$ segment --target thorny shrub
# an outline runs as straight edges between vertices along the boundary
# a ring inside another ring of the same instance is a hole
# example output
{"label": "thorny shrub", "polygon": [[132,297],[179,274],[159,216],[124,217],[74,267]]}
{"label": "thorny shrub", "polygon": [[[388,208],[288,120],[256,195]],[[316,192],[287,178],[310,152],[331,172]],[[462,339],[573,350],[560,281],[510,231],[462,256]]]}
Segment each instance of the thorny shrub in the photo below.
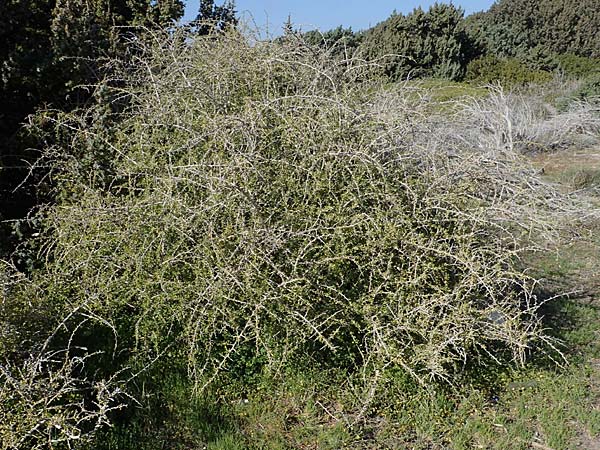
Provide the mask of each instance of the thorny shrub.
{"label": "thorny shrub", "polygon": [[[108,424],[111,412],[123,408],[128,394],[122,390],[123,384],[119,379],[121,371],[117,369],[110,377],[93,379],[84,376],[86,365],[97,355],[90,353],[78,354],[81,349],[72,344],[72,340],[61,350],[53,349],[53,339],[61,330],[71,328],[73,332],[85,324],[85,313],[76,307],[52,330],[52,317],[41,317],[50,312],[48,305],[40,304],[35,287],[8,265],[0,263],[0,279],[3,290],[0,296],[0,398],[0,449],[25,449],[70,448],[72,444],[86,442],[92,439],[95,431]],[[70,327],[73,318],[79,322],[76,326]],[[16,286],[19,292],[12,292]],[[87,320],[94,319],[88,315]]]}
{"label": "thorny shrub", "polygon": [[[554,344],[541,327],[533,281],[519,263],[520,255],[535,245],[530,236],[552,237],[562,218],[547,211],[567,208],[567,201],[545,184],[512,148],[475,146],[470,135],[456,135],[456,122],[425,114],[431,109],[403,84],[391,89],[368,80],[377,67],[361,60],[340,61],[299,41],[265,42],[235,33],[191,40],[174,33],[137,41],[129,59],[114,62],[114,77],[97,87],[106,103],[72,114],[45,114],[41,120],[54,122],[53,146],[45,150],[57,188],[57,202],[41,211],[40,256],[46,264],[31,275],[31,283],[66,317],[82,317],[60,334],[70,349],[78,344],[90,324],[103,323],[115,339],[85,340],[87,349],[78,356],[99,352],[127,356],[127,365],[141,372],[162,358],[180,359],[199,391],[235,372],[241,358],[252,360],[256,370],[276,374],[296,360],[358,372],[374,390],[382,370],[399,367],[422,384],[438,381],[449,383],[466,367],[497,359],[522,364],[530,350]],[[13,378],[5,371],[0,373],[4,387]],[[8,404],[2,399],[0,410],[4,415]],[[22,394],[21,406],[33,400]],[[126,369],[115,364],[114,374]],[[94,371],[79,371],[93,378]]]}

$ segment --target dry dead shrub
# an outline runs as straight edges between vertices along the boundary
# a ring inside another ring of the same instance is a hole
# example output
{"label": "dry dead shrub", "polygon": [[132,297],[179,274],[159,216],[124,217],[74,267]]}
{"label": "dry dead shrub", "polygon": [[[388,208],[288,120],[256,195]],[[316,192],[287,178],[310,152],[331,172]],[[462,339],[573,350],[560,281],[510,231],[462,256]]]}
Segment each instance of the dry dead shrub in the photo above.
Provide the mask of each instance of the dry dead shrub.
{"label": "dry dead shrub", "polygon": [[559,112],[544,100],[544,91],[526,93],[508,92],[499,86],[491,86],[487,96],[477,99],[472,98],[462,104],[461,112],[463,120],[470,125],[475,134],[471,139],[474,145],[484,146],[495,149],[506,148],[513,152],[531,153],[559,151],[575,146],[584,146],[598,143],[600,134],[600,108],[596,104],[583,101],[574,101],[567,110]]}

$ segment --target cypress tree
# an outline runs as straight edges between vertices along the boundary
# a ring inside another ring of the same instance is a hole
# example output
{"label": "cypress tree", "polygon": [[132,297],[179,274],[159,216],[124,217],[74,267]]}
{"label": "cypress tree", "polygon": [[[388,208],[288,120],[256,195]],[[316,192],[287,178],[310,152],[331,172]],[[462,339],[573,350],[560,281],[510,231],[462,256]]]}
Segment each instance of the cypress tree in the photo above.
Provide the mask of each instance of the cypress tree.
{"label": "cypress tree", "polygon": [[195,32],[199,35],[207,35],[215,31],[222,31],[231,26],[235,27],[238,23],[237,14],[235,7],[235,2],[232,0],[228,0],[222,5],[215,5],[214,0],[200,0],[199,12],[193,25]]}
{"label": "cypress tree", "polygon": [[466,56],[469,45],[469,38],[464,27],[464,11],[451,4],[442,4],[436,3],[426,12],[419,7],[406,16],[396,13],[369,31],[365,38],[365,49],[372,59],[383,58],[386,74],[393,79],[399,79],[409,76],[433,76],[454,79],[460,78],[464,73],[467,60]]}

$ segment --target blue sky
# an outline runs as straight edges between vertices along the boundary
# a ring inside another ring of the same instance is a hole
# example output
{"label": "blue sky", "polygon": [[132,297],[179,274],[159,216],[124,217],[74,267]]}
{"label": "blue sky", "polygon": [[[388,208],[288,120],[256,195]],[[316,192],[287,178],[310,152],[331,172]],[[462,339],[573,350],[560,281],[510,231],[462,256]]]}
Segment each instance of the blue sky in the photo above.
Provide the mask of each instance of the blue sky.
{"label": "blue sky", "polygon": [[[356,31],[368,28],[387,18],[395,8],[399,12],[406,13],[411,11],[419,5],[426,9],[436,1],[383,0],[236,0],[236,8],[243,17],[250,17],[263,31],[267,24],[269,32],[273,34],[279,34],[283,24],[290,13],[294,25],[303,30],[318,28],[324,31],[342,25],[346,28],[350,26]],[[467,14],[488,9],[494,1],[490,0],[456,0],[451,3],[463,8]],[[199,0],[187,0],[184,20],[193,20],[197,15]],[[224,0],[216,0],[216,4],[222,4]]]}

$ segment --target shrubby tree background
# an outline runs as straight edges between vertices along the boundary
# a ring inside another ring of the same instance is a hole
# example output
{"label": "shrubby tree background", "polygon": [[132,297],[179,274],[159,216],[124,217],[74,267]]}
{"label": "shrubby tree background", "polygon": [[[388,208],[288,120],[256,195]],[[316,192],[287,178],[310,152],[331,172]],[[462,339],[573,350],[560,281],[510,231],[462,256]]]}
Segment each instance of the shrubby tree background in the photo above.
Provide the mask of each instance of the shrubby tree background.
{"label": "shrubby tree background", "polygon": [[345,28],[341,25],[336,28],[323,32],[315,30],[310,31],[303,34],[305,41],[311,45],[318,46],[324,48],[331,49],[333,57],[348,58],[354,55],[363,41],[364,33],[361,32],[355,33],[351,27]]}
{"label": "shrubby tree background", "polygon": [[[48,200],[47,189],[39,186],[44,170],[29,171],[39,157],[40,143],[21,128],[28,115],[40,108],[55,108],[61,110],[69,110],[87,104],[93,90],[90,86],[105,77],[103,65],[106,60],[124,52],[121,36],[130,32],[127,27],[160,27],[171,25],[183,15],[184,5],[182,0],[159,0],[155,2],[144,0],[73,0],[35,1],[7,0],[0,3],[0,136],[0,219],[5,220],[23,219],[29,210],[39,203]],[[0,254],[10,251],[16,243],[12,223],[3,222],[0,228]]]}
{"label": "shrubby tree background", "polygon": [[454,80],[459,79],[463,76],[468,56],[468,36],[465,31],[463,21],[464,11],[451,4],[440,4],[436,3],[427,11],[418,8],[406,16],[395,13],[390,18],[371,29],[365,36],[365,44],[367,55],[374,59],[381,58],[387,74],[393,81],[409,77],[438,77]]}
{"label": "shrubby tree background", "polygon": [[575,1],[569,0],[553,0],[542,2],[531,0],[499,0],[489,10],[464,17],[464,11],[451,4],[436,3],[427,10],[419,8],[405,15],[394,12],[390,17],[370,29],[356,33],[341,26],[325,32],[310,31],[303,34],[306,41],[325,47],[332,47],[336,41],[339,54],[353,54],[360,48],[360,55],[383,65],[385,74],[391,80],[428,77],[456,80],[468,79],[484,83],[498,80],[512,86],[548,81],[554,71],[561,71],[568,76],[581,77],[597,71],[600,51],[600,38],[596,32],[600,7],[598,0]]}
{"label": "shrubby tree background", "polygon": [[540,2],[533,0],[502,0],[493,4],[487,12],[477,14],[470,18],[470,27],[478,32],[485,43],[487,53],[500,57],[516,57],[541,64],[546,57],[564,53],[595,58],[600,57],[600,37],[597,32],[600,19],[600,0],[553,0]]}
{"label": "shrubby tree background", "polygon": [[[509,78],[515,79],[514,71],[518,70],[517,78],[527,81],[539,80],[539,74],[528,74],[527,70],[550,72],[557,69],[564,69],[568,75],[582,76],[575,66],[588,65],[588,73],[598,67],[598,59],[600,52],[600,38],[597,32],[600,7],[598,0],[575,1],[569,0],[554,0],[539,2],[532,0],[499,0],[490,9],[464,18],[461,10],[451,5],[435,4],[426,12],[419,8],[407,15],[395,14],[365,33],[365,45],[369,54],[374,57],[385,55],[399,55],[396,59],[386,63],[386,69],[393,78],[412,76],[439,76],[452,79],[462,79],[471,61],[484,57],[486,66],[499,66],[491,69],[490,78],[503,72],[502,66],[508,64]],[[597,60],[590,68],[589,58]]]}
{"label": "shrubby tree background", "polygon": [[222,5],[215,4],[214,0],[200,0],[199,11],[195,21],[192,26],[196,34],[203,36],[215,31],[223,31],[230,27],[234,27],[238,24],[237,13],[235,9],[235,4],[232,0],[228,0]]}

